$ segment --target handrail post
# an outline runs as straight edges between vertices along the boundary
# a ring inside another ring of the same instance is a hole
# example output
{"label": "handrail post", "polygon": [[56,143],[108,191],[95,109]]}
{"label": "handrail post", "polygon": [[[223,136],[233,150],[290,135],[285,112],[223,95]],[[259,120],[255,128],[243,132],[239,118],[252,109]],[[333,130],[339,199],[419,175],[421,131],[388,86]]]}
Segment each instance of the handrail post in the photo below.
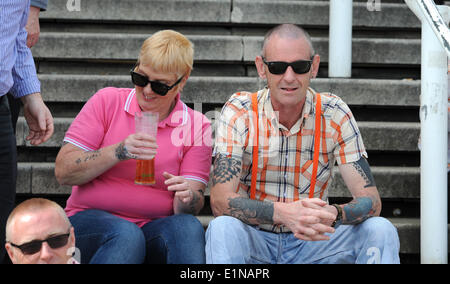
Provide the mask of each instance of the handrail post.
{"label": "handrail post", "polygon": [[[421,86],[420,109],[421,131],[421,220],[420,224],[421,232],[421,263],[432,263],[447,264],[448,256],[447,183],[447,121],[448,74],[447,54],[440,40],[430,24],[431,15],[430,10],[426,9],[426,5],[434,5],[434,3],[420,0],[406,0],[406,2],[422,22],[421,53]],[[448,6],[438,6],[441,13],[448,16]],[[448,23],[449,19],[447,17],[444,22]]]}
{"label": "handrail post", "polygon": [[351,78],[352,53],[352,26],[353,4],[353,0],[330,0],[330,5],[329,40],[329,77],[338,77]]}

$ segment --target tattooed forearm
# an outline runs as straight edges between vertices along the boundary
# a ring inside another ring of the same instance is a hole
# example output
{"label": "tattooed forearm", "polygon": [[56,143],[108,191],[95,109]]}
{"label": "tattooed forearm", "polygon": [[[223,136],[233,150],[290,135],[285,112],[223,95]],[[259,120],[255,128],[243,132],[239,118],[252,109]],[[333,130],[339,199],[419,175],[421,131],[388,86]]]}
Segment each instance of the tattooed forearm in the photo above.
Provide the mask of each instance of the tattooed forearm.
{"label": "tattooed forearm", "polygon": [[238,176],[241,170],[241,162],[235,159],[227,157],[219,153],[215,158],[212,182],[213,182],[213,186],[220,183],[225,183],[229,181]]}
{"label": "tattooed forearm", "polygon": [[115,151],[115,155],[117,158],[117,159],[121,161],[126,160],[131,158],[134,159],[136,158],[136,155],[133,155],[129,153],[125,146],[123,142],[121,143],[120,143],[118,147],[117,147]]}
{"label": "tattooed forearm", "polygon": [[86,162],[90,160],[94,160],[101,155],[100,151],[98,150],[94,151],[92,151],[86,152],[84,153],[85,157],[81,158],[78,158],[75,162],[77,165],[83,162]]}
{"label": "tattooed forearm", "polygon": [[363,156],[361,159],[357,161],[352,163],[352,165],[364,179],[366,182],[366,186],[365,184],[364,188],[376,186],[375,183],[373,176],[371,172],[370,167],[367,161]]}
{"label": "tattooed forearm", "polygon": [[229,208],[230,215],[241,220],[242,221],[249,224],[273,224],[274,204],[271,202],[264,202],[241,197],[236,198],[229,198]]}
{"label": "tattooed forearm", "polygon": [[345,218],[343,220],[343,224],[357,224],[362,222],[375,214],[375,208],[374,200],[369,197],[359,197],[351,202],[344,206],[343,210],[345,214]]}
{"label": "tattooed forearm", "polygon": [[200,200],[201,197],[203,197],[203,191],[201,190],[198,192],[194,191],[192,192],[193,196],[193,198],[189,204],[189,212],[186,212],[192,214],[196,214],[197,209],[197,205]]}

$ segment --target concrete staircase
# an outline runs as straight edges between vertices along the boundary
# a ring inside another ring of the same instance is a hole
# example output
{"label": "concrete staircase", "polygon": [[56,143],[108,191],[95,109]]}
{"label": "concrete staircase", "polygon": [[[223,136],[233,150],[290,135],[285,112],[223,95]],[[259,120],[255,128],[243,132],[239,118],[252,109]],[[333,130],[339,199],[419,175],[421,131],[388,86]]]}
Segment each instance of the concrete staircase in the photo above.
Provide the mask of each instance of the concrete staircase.
{"label": "concrete staircase", "polygon": [[[299,0],[279,1],[257,0],[79,0],[79,6],[67,6],[68,0],[51,0],[47,12],[41,13],[41,35],[39,43],[32,48],[42,86],[42,94],[55,117],[55,132],[51,140],[38,147],[31,147],[24,139],[28,131],[22,116],[19,120],[17,131],[17,141],[19,156],[19,172],[17,188],[17,202],[32,196],[42,196],[56,200],[64,206],[71,187],[60,186],[54,177],[54,162],[66,130],[85,102],[99,89],[107,86],[132,87],[128,73],[137,57],[142,42],[153,32],[168,28],[183,32],[195,45],[195,62],[194,71],[181,98],[192,107],[206,114],[221,108],[230,95],[237,91],[256,91],[263,86],[256,73],[253,60],[259,54],[264,34],[271,27],[279,23],[288,22],[299,24],[310,32],[316,51],[321,57],[321,69],[312,86],[318,91],[330,91],[342,97],[350,106],[359,124],[369,155],[369,159],[383,203],[382,215],[392,220],[400,234],[402,263],[419,262],[420,244],[420,156],[417,144],[420,131],[419,116],[420,76],[420,23],[401,0],[382,1],[381,11],[368,11],[366,1],[354,1],[353,71],[351,79],[328,79],[328,1],[305,1]],[[329,195],[332,202],[347,202],[350,197],[338,173]],[[207,204],[198,217],[206,227],[212,217],[207,189]]]}

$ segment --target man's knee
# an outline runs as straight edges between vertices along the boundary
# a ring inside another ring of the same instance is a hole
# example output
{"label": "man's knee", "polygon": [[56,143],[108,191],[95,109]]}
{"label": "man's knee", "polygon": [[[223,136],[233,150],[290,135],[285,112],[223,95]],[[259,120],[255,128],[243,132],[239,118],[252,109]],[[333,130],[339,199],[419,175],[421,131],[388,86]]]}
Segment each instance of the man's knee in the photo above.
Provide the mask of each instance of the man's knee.
{"label": "man's knee", "polygon": [[207,231],[210,234],[221,235],[225,236],[227,235],[231,235],[236,236],[236,231],[242,230],[244,226],[244,225],[241,221],[236,218],[229,216],[219,216],[214,219],[209,223]]}
{"label": "man's knee", "polygon": [[364,228],[364,229],[369,231],[373,234],[380,235],[397,235],[397,230],[393,224],[388,220],[386,218],[380,217],[373,217],[366,220],[361,224]]}
{"label": "man's knee", "polygon": [[397,230],[391,222],[385,218],[381,217],[373,217],[366,220],[360,224],[364,232],[367,236],[367,238],[375,241],[390,247],[398,249],[400,245],[399,242],[399,238]]}

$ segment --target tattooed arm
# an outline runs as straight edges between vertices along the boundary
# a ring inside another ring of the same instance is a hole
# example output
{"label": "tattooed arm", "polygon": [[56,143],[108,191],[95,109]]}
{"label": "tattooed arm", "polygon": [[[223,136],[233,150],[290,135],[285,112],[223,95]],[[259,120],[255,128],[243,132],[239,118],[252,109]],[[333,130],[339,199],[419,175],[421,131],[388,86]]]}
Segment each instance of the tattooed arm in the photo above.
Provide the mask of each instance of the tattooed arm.
{"label": "tattooed arm", "polygon": [[355,162],[340,165],[339,169],[344,180],[354,199],[349,203],[340,205],[343,209],[343,224],[357,224],[373,216],[379,216],[381,209],[381,201],[368,162],[363,156],[361,159]]}
{"label": "tattooed arm", "polygon": [[274,202],[264,202],[242,197],[236,192],[241,171],[241,162],[235,159],[227,157],[223,155],[217,155],[214,163],[213,182],[213,187],[211,190],[211,206],[215,216],[228,215],[237,218],[245,223],[254,225],[265,224],[285,225],[290,229],[297,238],[304,240],[312,240],[316,241],[329,239],[324,233],[331,233],[335,230],[328,225],[321,224],[321,220],[329,220],[330,225],[334,219],[335,215],[322,209],[327,203],[317,198],[288,203]]}
{"label": "tattooed arm", "polygon": [[272,224],[273,222],[274,204],[272,203],[253,200],[241,196],[236,192],[239,182],[241,171],[241,161],[221,154],[215,156],[212,181],[213,185],[211,192],[211,206],[215,216],[227,215],[235,217],[248,224],[261,224],[265,223]]}
{"label": "tattooed arm", "polygon": [[157,146],[154,138],[147,135],[139,134],[132,134],[123,141],[100,149],[95,151],[86,151],[72,144],[68,143],[62,146],[56,158],[55,165],[55,176],[59,183],[63,185],[78,185],[86,183],[92,180],[105,172],[115,166],[118,162],[130,159],[151,159],[156,153]]}

